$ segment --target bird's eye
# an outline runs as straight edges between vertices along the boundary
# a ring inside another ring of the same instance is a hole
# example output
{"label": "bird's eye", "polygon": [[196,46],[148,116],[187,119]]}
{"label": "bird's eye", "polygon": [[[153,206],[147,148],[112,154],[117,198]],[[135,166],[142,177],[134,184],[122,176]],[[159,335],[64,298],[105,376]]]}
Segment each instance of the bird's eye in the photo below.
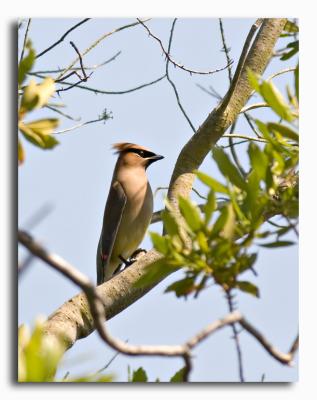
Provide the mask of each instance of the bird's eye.
{"label": "bird's eye", "polygon": [[139,154],[142,158],[144,156],[144,152],[145,151],[141,150],[140,149]]}

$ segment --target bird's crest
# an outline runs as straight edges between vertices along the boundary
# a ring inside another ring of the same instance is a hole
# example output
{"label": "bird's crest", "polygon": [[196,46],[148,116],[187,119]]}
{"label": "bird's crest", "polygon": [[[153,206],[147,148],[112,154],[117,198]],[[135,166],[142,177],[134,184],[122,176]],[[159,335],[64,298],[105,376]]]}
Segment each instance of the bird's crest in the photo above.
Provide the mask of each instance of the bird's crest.
{"label": "bird's crest", "polygon": [[137,149],[148,150],[144,147],[136,144],[124,142],[122,143],[116,143],[112,145],[112,148],[116,150],[116,154],[126,151],[130,149]]}

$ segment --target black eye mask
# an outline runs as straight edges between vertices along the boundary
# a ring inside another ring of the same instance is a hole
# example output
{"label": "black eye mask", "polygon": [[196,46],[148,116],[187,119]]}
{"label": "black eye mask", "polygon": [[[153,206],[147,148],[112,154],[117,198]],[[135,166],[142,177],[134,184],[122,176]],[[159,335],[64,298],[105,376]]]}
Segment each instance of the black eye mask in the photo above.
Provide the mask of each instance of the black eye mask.
{"label": "black eye mask", "polygon": [[126,152],[130,152],[138,154],[139,156],[143,158],[147,158],[155,156],[155,153],[154,153],[150,151],[134,148],[131,148],[127,150],[126,151]]}

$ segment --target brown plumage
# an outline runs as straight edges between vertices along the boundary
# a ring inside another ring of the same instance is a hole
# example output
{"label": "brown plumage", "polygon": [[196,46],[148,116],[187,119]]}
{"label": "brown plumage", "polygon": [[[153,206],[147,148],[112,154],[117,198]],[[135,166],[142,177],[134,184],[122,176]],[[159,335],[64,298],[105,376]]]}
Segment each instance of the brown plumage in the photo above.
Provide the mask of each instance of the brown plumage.
{"label": "brown plumage", "polygon": [[146,172],[147,167],[152,163],[163,158],[144,147],[133,143],[116,143],[113,146],[119,156],[115,167],[108,197],[105,208],[102,229],[97,251],[97,283],[100,284],[109,279],[114,273],[121,263],[120,256],[127,260],[138,247],[143,239],[147,228],[150,222],[153,211],[153,198],[152,191],[147,179]]}

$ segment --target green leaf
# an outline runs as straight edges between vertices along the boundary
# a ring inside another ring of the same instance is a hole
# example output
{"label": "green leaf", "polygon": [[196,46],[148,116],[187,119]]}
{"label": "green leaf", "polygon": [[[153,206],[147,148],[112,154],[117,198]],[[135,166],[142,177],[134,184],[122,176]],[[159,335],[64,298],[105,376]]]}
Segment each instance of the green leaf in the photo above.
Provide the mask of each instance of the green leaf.
{"label": "green leaf", "polygon": [[261,77],[259,76],[261,75],[255,74],[248,66],[247,71],[248,79],[251,86],[255,91],[259,93],[260,91],[260,85],[259,81]]}
{"label": "green leaf", "polygon": [[298,63],[295,70],[294,74],[295,80],[295,90],[296,96],[299,102],[299,63]]}
{"label": "green leaf", "polygon": [[148,380],[147,374],[146,374],[145,370],[141,367],[134,371],[133,370],[132,381],[133,382],[147,382]]}
{"label": "green leaf", "polygon": [[149,286],[154,283],[157,283],[172,272],[173,271],[177,269],[177,267],[173,266],[164,258],[163,258],[156,261],[148,266],[147,266],[146,270],[142,276],[135,282],[134,287],[138,288],[142,287],[146,286],[145,287]]}
{"label": "green leaf", "polygon": [[211,218],[213,213],[216,209],[217,205],[216,204],[216,198],[213,190],[210,190],[208,194],[206,203],[205,203],[203,208],[205,216],[205,224],[208,224]]}
{"label": "green leaf", "polygon": [[299,41],[297,40],[293,42],[292,42],[287,45],[287,48],[291,49],[291,50],[280,57],[280,60],[284,61],[289,59],[293,56],[298,53],[299,49]]}
{"label": "green leaf", "polygon": [[289,20],[288,19],[284,27],[284,31],[291,33],[295,33],[299,32],[299,29],[297,25],[293,22]]}
{"label": "green leaf", "polygon": [[208,240],[206,236],[203,231],[199,231],[198,233],[197,231],[196,239],[199,245],[199,246],[203,253],[207,254],[208,253],[210,249],[209,250]]}
{"label": "green leaf", "polygon": [[284,99],[282,95],[276,87],[271,81],[264,81],[261,85],[260,89],[262,95],[264,99],[276,114],[286,121],[291,122],[294,118],[294,117],[289,106]]}
{"label": "green leaf", "polygon": [[161,214],[161,216],[164,226],[164,228],[166,231],[170,236],[174,236],[179,234],[179,227],[177,222],[175,218],[169,210],[163,210]]}
{"label": "green leaf", "polygon": [[244,178],[241,175],[239,171],[235,166],[230,160],[230,159],[223,149],[219,147],[215,147],[212,152],[213,153],[213,157],[216,162],[219,169],[222,173],[223,175],[229,179],[231,183],[240,188],[245,191],[246,186]]}
{"label": "green leaf", "polygon": [[236,220],[234,211],[232,203],[231,203],[227,205],[228,212],[228,216],[223,227],[222,234],[223,237],[227,239],[232,239],[232,238],[234,234]]}
{"label": "green leaf", "polygon": [[31,335],[27,334],[26,330],[19,331],[19,382],[49,382],[54,381],[56,371],[59,364],[64,353],[65,349],[64,345],[57,338],[49,337],[45,334],[43,329],[44,325],[44,321],[37,320],[35,327]]}
{"label": "green leaf", "polygon": [[26,126],[33,131],[38,134],[43,135],[48,135],[52,134],[54,130],[59,124],[59,120],[55,118],[48,118],[46,119],[42,119],[27,123],[25,123],[25,127]]}
{"label": "green leaf", "polygon": [[21,104],[21,108],[20,113],[24,113],[26,111],[30,111],[36,108],[40,108],[47,104],[50,98],[55,92],[55,84],[53,78],[45,78],[39,85],[32,79],[29,84],[29,85],[25,87],[22,97]]}
{"label": "green leaf", "polygon": [[267,248],[273,248],[289,246],[294,244],[294,242],[292,241],[277,241],[273,242],[264,244],[260,244],[259,246]]}
{"label": "green leaf", "polygon": [[24,149],[22,145],[20,140],[18,138],[18,164],[20,165],[24,162],[25,158],[25,154]]}
{"label": "green leaf", "polygon": [[268,123],[267,125],[270,130],[279,132],[280,134],[286,138],[290,139],[297,142],[299,141],[299,136],[297,132],[286,126],[278,123]]}
{"label": "green leaf", "polygon": [[170,285],[165,289],[165,293],[170,292],[175,292],[176,297],[180,297],[188,295],[194,291],[196,287],[194,283],[195,279],[194,277],[187,277],[183,279],[175,282]]}
{"label": "green leaf", "polygon": [[18,85],[21,86],[25,79],[27,74],[32,69],[35,59],[35,55],[36,57],[35,51],[32,46],[32,44],[30,40],[26,43],[26,50],[28,50],[28,54],[23,58],[19,64],[18,69]]}
{"label": "green leaf", "polygon": [[167,238],[158,234],[159,233],[154,232],[150,232],[150,235],[154,248],[161,253],[161,254],[166,255],[168,251],[168,245]]}
{"label": "green leaf", "polygon": [[264,179],[265,178],[266,170],[269,161],[268,158],[264,152],[260,149],[258,145],[253,142],[251,142],[248,147],[248,151],[250,162],[252,168],[256,173],[260,179]]}
{"label": "green leaf", "polygon": [[[55,147],[59,142],[49,133],[53,128],[57,124],[53,121],[59,121],[52,119],[50,123],[49,120],[41,120],[25,124],[24,122],[20,121],[18,125],[19,128],[24,137],[33,144],[44,149],[51,149]],[[43,131],[41,130],[41,126],[43,126]]]}
{"label": "green leaf", "polygon": [[237,281],[235,285],[235,287],[242,291],[250,294],[256,297],[260,297],[259,294],[259,289],[253,283],[246,281]]}
{"label": "green leaf", "polygon": [[202,222],[199,208],[190,201],[190,199],[181,196],[180,195],[178,199],[179,201],[179,207],[181,214],[185,220],[190,229],[194,232],[198,231],[201,227],[202,226]]}
{"label": "green leaf", "polygon": [[226,194],[228,194],[228,189],[222,184],[213,178],[206,174],[200,171],[196,170],[194,172],[197,176],[201,182],[202,182],[216,192]]}
{"label": "green leaf", "polygon": [[184,366],[183,368],[182,368],[178,371],[171,377],[170,382],[175,382],[173,383],[182,382],[184,381],[184,376],[186,369]]}

